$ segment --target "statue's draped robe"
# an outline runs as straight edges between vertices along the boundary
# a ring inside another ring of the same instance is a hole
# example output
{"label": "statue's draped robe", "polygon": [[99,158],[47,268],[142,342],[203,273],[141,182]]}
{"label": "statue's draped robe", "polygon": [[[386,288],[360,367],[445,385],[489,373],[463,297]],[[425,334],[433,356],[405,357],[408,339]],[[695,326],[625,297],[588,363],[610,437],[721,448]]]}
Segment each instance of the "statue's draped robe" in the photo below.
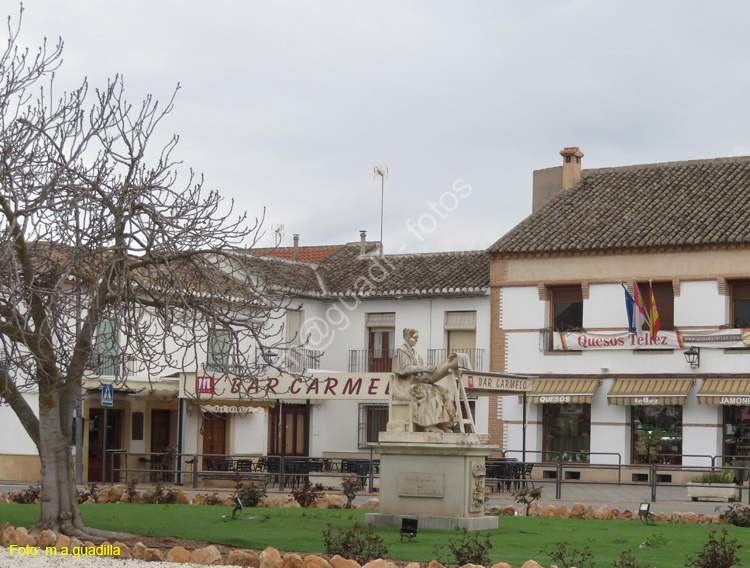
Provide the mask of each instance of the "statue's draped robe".
{"label": "statue's draped robe", "polygon": [[412,420],[421,427],[436,426],[442,424],[452,425],[456,423],[456,415],[453,401],[448,390],[441,386],[421,381],[429,377],[429,373],[410,373],[410,367],[426,367],[422,358],[408,343],[398,347],[394,353],[392,370],[395,376],[392,386],[392,395],[395,400],[413,400],[415,404],[415,411]]}

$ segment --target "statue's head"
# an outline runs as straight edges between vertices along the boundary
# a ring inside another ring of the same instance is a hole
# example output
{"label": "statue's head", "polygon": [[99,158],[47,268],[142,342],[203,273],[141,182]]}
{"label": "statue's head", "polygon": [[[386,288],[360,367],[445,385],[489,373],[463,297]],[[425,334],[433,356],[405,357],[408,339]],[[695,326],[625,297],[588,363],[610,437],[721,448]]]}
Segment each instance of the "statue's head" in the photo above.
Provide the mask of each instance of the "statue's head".
{"label": "statue's head", "polygon": [[405,342],[411,345],[415,345],[418,339],[419,335],[418,331],[414,328],[407,328],[409,327],[403,329],[403,335]]}

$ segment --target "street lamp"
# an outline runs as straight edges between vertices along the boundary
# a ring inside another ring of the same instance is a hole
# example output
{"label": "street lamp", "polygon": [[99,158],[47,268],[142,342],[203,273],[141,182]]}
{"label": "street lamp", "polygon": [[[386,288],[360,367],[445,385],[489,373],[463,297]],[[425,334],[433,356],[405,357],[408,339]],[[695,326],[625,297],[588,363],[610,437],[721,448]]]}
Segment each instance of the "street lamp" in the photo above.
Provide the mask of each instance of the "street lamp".
{"label": "street lamp", "polygon": [[700,367],[700,348],[693,346],[688,351],[684,352],[685,357],[688,364],[694,369]]}

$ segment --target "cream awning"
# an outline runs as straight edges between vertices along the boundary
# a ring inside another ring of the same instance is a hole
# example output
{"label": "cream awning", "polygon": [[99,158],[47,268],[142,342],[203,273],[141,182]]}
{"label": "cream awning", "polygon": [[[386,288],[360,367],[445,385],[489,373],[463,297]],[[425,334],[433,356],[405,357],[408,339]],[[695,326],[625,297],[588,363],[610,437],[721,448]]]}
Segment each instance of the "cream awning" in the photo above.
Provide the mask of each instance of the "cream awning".
{"label": "cream awning", "polygon": [[694,379],[615,379],[608,395],[608,405],[684,405],[689,390],[694,383]]}
{"label": "cream awning", "polygon": [[[557,404],[580,403],[591,403],[594,392],[599,385],[601,381],[597,379],[538,379],[533,381],[532,391],[527,396],[527,401],[533,403],[548,403]],[[519,401],[523,402],[523,397],[519,397]]]}
{"label": "cream awning", "polygon": [[698,404],[742,406],[750,406],[750,379],[704,379],[697,393]]}

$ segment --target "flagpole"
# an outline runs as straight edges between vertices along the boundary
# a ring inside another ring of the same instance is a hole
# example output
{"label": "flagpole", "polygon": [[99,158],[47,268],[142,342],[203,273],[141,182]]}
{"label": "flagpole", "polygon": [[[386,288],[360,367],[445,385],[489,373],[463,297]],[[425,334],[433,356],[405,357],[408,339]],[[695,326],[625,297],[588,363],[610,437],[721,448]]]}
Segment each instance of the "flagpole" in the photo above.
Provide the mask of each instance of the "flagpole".
{"label": "flagpole", "polygon": [[381,178],[381,208],[380,231],[380,241],[381,245],[380,254],[384,255],[383,232],[384,206],[384,181],[388,176],[389,172],[388,167],[382,167],[374,166],[374,179],[379,175]]}

